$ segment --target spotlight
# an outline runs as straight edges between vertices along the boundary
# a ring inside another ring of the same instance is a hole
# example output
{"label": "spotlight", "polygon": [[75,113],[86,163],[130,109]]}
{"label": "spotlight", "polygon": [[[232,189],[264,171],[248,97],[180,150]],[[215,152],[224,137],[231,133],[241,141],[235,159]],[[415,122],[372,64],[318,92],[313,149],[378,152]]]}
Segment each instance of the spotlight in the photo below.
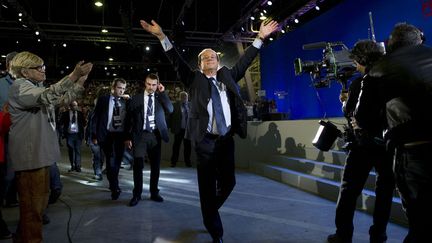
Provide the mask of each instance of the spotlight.
{"label": "spotlight", "polygon": [[41,39],[39,38],[36,40],[39,42],[41,42]]}
{"label": "spotlight", "polygon": [[67,44],[65,43],[64,42],[62,46],[64,47],[67,47]]}
{"label": "spotlight", "polygon": [[145,49],[146,51],[150,51],[150,47],[148,46],[146,46]]}
{"label": "spotlight", "polygon": [[268,39],[271,41],[275,40],[271,37]]}
{"label": "spotlight", "polygon": [[271,6],[272,5],[272,1],[267,1],[267,5]]}
{"label": "spotlight", "polygon": [[114,61],[114,59],[110,57],[108,60],[110,61]]}
{"label": "spotlight", "polygon": [[35,35],[39,35],[41,33],[39,31],[35,31]]}
{"label": "spotlight", "polygon": [[295,17],[294,21],[297,25],[299,22],[300,21],[296,18]]}
{"label": "spotlight", "polygon": [[104,4],[100,1],[97,1],[93,4],[98,7],[102,7],[103,5]]}
{"label": "spotlight", "polygon": [[104,28],[100,31],[103,33],[108,33],[108,30]]}
{"label": "spotlight", "polygon": [[251,20],[255,20],[255,17],[253,16],[250,17]]}
{"label": "spotlight", "polygon": [[22,18],[17,19],[21,22],[22,20]]}
{"label": "spotlight", "polygon": [[315,8],[318,12],[320,9],[321,8],[317,5],[316,4]]}
{"label": "spotlight", "polygon": [[18,12],[18,16],[21,17],[24,15],[20,12],[19,14]]}
{"label": "spotlight", "polygon": [[105,49],[110,50],[111,48],[111,46],[107,45],[105,48]]}
{"label": "spotlight", "polygon": [[281,33],[283,33],[284,35],[285,31],[284,29],[283,29],[281,29]]}
{"label": "spotlight", "polygon": [[66,66],[66,69],[69,69],[69,66]]}
{"label": "spotlight", "polygon": [[147,68],[147,71],[150,72],[150,68]]}
{"label": "spotlight", "polygon": [[266,16],[262,16],[261,15],[260,20],[266,20],[268,18]]}

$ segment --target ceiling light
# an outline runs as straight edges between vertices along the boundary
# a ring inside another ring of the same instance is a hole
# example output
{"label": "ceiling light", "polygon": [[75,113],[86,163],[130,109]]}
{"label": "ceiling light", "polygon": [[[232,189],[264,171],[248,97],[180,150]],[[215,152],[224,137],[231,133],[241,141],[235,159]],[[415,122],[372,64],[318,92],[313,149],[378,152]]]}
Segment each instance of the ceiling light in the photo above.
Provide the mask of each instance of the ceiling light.
{"label": "ceiling light", "polygon": [[300,22],[299,21],[296,17],[296,19],[294,19],[294,21],[296,24]]}
{"label": "ceiling light", "polygon": [[114,61],[114,59],[112,58],[107,59],[110,61]]}
{"label": "ceiling light", "polygon": [[28,26],[24,24],[23,23],[22,27],[27,28]]}
{"label": "ceiling light", "polygon": [[285,33],[285,30],[283,29],[282,28],[281,33]]}
{"label": "ceiling light", "polygon": [[271,37],[268,39],[271,41],[275,40]]}
{"label": "ceiling light", "polygon": [[22,20],[22,18],[17,19],[21,22]]}
{"label": "ceiling light", "polygon": [[39,35],[41,33],[39,31],[35,31],[35,35]]}
{"label": "ceiling light", "polygon": [[268,18],[266,16],[262,16],[261,15],[260,20],[266,20]]}
{"label": "ceiling light", "polygon": [[271,6],[272,5],[272,1],[267,1],[267,5]]}
{"label": "ceiling light", "polygon": [[100,1],[97,1],[93,4],[98,7],[102,7],[103,5],[104,4]]}
{"label": "ceiling light", "polygon": [[146,51],[150,51],[150,47],[148,46],[146,46],[145,49]]}
{"label": "ceiling light", "polygon": [[5,4],[1,4],[2,6],[3,7],[7,9],[8,9],[8,6]]}
{"label": "ceiling light", "polygon": [[118,75],[115,73],[113,73],[114,78],[116,76]]}
{"label": "ceiling light", "polygon": [[19,41],[17,39],[16,44],[19,44]]}
{"label": "ceiling light", "polygon": [[105,49],[110,50],[111,48],[111,46],[107,45],[105,48]]}
{"label": "ceiling light", "polygon": [[107,70],[109,68],[105,67],[104,66],[104,70]]}
{"label": "ceiling light", "polygon": [[318,12],[320,9],[320,8],[317,4],[317,6],[315,6],[315,8]]}
{"label": "ceiling light", "polygon": [[147,71],[150,72],[150,68],[147,68]]}
{"label": "ceiling light", "polygon": [[69,66],[66,66],[66,69],[69,69]]}
{"label": "ceiling light", "polygon": [[1,55],[2,58],[6,58],[6,55]]}
{"label": "ceiling light", "polygon": [[250,17],[251,20],[255,20],[255,17],[253,16]]}
{"label": "ceiling light", "polygon": [[18,16],[21,17],[24,15],[22,13],[18,13]]}
{"label": "ceiling light", "polygon": [[101,30],[102,33],[108,33],[108,30],[104,28],[104,29]]}
{"label": "ceiling light", "polygon": [[41,42],[41,39],[38,38],[37,41],[40,42]]}
{"label": "ceiling light", "polygon": [[64,42],[62,46],[64,47],[67,47],[67,44],[65,43]]}

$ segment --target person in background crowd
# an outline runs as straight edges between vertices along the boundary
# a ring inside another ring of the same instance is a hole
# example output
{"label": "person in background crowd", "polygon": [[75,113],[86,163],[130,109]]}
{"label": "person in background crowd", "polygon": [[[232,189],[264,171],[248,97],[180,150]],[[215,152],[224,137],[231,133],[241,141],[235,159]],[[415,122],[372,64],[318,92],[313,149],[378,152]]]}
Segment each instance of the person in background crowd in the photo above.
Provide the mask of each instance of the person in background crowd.
{"label": "person in background crowd", "polygon": [[66,139],[67,143],[69,159],[71,166],[69,172],[74,171],[81,172],[81,147],[82,141],[84,137],[84,127],[85,123],[83,113],[79,109],[77,101],[72,101],[69,106],[69,110],[62,113],[61,123],[63,130],[63,135]]}
{"label": "person in background crowd", "polygon": [[[6,166],[4,146],[4,139],[6,135],[9,131],[10,123],[11,123],[9,113],[7,112],[0,111],[0,165],[2,169],[0,170],[1,176],[1,183],[3,186],[5,178],[5,177],[4,173],[7,171],[2,168]],[[4,221],[1,209],[2,205],[0,205],[0,240],[8,239],[12,238],[12,235],[8,228],[8,227],[5,221]],[[6,192],[2,189],[0,192],[0,199],[2,203]]]}
{"label": "person in background crowd", "polygon": [[42,86],[46,78],[44,61],[38,56],[29,52],[19,52],[12,60],[10,64],[11,73],[16,79],[9,90],[9,110],[12,124],[9,135],[9,151],[11,163],[16,172],[19,198],[20,217],[16,242],[43,242],[42,221],[42,215],[48,203],[49,185],[49,168],[55,162],[60,161],[61,157],[56,132],[55,107],[61,103],[68,103],[80,97],[84,91],[83,85],[92,68],[92,63],[79,62],[71,73],[58,82],[51,85],[47,88]]}
{"label": "person in background crowd", "polygon": [[187,167],[191,167],[191,158],[190,160],[191,152],[191,141],[185,138],[185,132],[190,108],[190,104],[188,100],[188,95],[185,91],[179,92],[180,99],[173,104],[174,110],[169,119],[170,123],[170,129],[174,136],[174,140],[172,148],[171,167],[175,167],[177,163],[179,155],[181,143],[183,142],[184,150],[184,161]]}

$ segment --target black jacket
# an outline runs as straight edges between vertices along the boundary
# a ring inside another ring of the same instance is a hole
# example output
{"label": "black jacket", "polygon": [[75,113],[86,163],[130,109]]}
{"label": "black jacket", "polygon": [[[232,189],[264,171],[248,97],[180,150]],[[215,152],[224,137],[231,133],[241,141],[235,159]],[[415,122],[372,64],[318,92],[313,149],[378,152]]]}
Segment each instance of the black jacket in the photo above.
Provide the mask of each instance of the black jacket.
{"label": "black jacket", "polygon": [[371,69],[368,76],[363,85],[362,90],[356,110],[355,117],[360,127],[366,127],[375,126],[377,122],[384,122],[384,127],[387,131],[386,138],[403,143],[420,140],[432,140],[432,112],[430,112],[432,105],[432,48],[423,45],[418,46],[401,48],[387,55]]}
{"label": "black jacket", "polygon": [[[198,70],[192,70],[187,63],[182,58],[174,47],[166,53],[178,74],[179,78],[185,85],[189,89],[191,106],[185,138],[200,142],[206,133],[209,121],[207,106],[211,97],[211,86],[206,76]],[[232,68],[222,67],[217,72],[217,80],[226,85],[231,113],[231,133],[236,133],[242,138],[247,137],[247,115],[245,107],[239,91],[239,87],[237,83],[244,75],[249,66],[260,50],[252,46],[246,49],[244,54]]]}

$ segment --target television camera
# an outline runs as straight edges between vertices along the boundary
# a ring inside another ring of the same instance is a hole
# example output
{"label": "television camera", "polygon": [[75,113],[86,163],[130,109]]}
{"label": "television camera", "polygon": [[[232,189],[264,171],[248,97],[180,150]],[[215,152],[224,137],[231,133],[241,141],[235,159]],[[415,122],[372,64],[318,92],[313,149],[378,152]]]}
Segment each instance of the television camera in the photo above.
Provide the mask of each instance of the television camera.
{"label": "television camera", "polygon": [[322,60],[310,61],[302,61],[299,57],[294,60],[295,76],[301,75],[305,73],[309,73],[311,77],[313,86],[319,88],[329,87],[332,80],[341,83],[343,92],[347,90],[347,83],[350,78],[353,77],[356,72],[356,66],[353,61],[349,57],[350,52],[343,42],[318,42],[303,45],[303,50],[323,49],[323,56]]}

